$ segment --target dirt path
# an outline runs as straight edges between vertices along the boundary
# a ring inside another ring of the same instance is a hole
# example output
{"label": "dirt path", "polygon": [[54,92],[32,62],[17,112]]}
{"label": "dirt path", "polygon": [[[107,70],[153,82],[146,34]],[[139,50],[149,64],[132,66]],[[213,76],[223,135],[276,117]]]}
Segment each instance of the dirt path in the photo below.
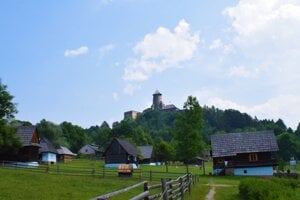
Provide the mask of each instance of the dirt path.
{"label": "dirt path", "polygon": [[210,184],[206,184],[210,186],[210,190],[207,194],[205,198],[205,200],[214,200],[214,196],[216,192],[215,189],[217,187],[234,187],[235,185],[217,184],[212,183]]}
{"label": "dirt path", "polygon": [[215,190],[215,186],[211,186],[209,193],[206,195],[205,200],[214,200]]}

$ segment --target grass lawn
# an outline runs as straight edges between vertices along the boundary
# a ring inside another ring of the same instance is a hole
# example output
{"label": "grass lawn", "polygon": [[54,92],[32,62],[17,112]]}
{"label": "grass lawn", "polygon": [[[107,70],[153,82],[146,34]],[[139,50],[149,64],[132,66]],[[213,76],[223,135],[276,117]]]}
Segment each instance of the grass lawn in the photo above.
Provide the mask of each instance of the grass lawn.
{"label": "grass lawn", "polygon": [[211,188],[212,187],[214,187],[215,191],[214,199],[217,200],[238,200],[238,186],[240,182],[244,177],[228,177],[208,176],[201,176],[199,180],[199,181],[195,187],[193,187],[191,196],[187,196],[187,198],[185,199],[192,200],[197,200],[202,199],[204,200],[206,196]]}
{"label": "grass lawn", "polygon": [[[43,165],[38,172],[20,168],[0,168],[0,199],[16,199],[21,200],[30,199],[34,200],[41,199],[49,200],[66,199],[78,200],[88,199],[124,188],[128,186],[133,185],[143,180],[150,180],[150,170],[154,179],[149,185],[160,183],[160,178],[165,177],[175,178],[181,175],[179,173],[186,173],[186,167],[179,164],[168,166],[169,173],[166,173],[166,166],[155,166],[141,165],[142,174],[137,173],[131,178],[118,178],[116,169],[110,171],[106,169],[107,175],[103,179],[102,172],[104,163],[101,161],[93,161],[86,159],[77,159],[68,163],[60,163],[57,165],[51,165],[47,174]],[[189,196],[187,192],[185,199],[192,200],[199,200],[204,199],[213,186],[215,192],[214,200],[238,200],[238,186],[240,181],[246,177],[229,177],[207,176],[202,175],[204,170],[194,166],[189,166],[189,172],[200,175],[199,181],[192,189],[192,194]],[[121,200],[128,199],[142,192],[143,185],[130,191],[110,199],[114,200]],[[210,161],[206,165],[206,174],[210,173],[212,167]],[[300,196],[300,190],[298,186],[296,193]],[[94,175],[90,172],[94,169],[97,171]],[[57,172],[57,166],[61,171],[60,175]],[[81,175],[80,175],[80,170],[83,171]],[[157,193],[162,190],[158,189]]]}
{"label": "grass lawn", "polygon": [[0,184],[0,199],[17,199],[21,200],[29,199],[34,200],[43,199],[47,200],[48,199],[69,199],[76,200],[89,199],[98,195],[103,194],[137,183],[137,180],[126,179],[104,179],[82,176],[68,176],[56,175],[44,173],[38,173],[29,171],[22,169],[14,169],[0,168],[0,177],[1,175]]}

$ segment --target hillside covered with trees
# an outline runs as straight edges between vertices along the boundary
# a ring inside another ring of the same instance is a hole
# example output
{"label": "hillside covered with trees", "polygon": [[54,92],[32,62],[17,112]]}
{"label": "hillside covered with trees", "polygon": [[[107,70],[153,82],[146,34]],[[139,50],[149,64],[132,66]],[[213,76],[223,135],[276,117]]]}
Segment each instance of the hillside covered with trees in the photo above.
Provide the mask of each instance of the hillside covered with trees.
{"label": "hillside covered with trees", "polygon": [[[184,110],[173,112],[169,112],[147,109],[143,113],[139,114],[135,120],[129,118],[113,123],[112,127],[105,121],[100,125],[92,126],[86,129],[66,121],[58,125],[43,118],[39,123],[35,124],[38,129],[40,136],[48,138],[56,147],[61,145],[69,147],[73,152],[77,152],[83,145],[91,143],[99,145],[104,150],[114,137],[127,139],[136,145],[154,145],[157,156],[162,160],[183,160],[188,159],[186,155],[194,156],[208,154],[210,150],[210,135],[215,134],[224,134],[234,132],[241,132],[267,130],[274,130],[280,150],[279,155],[282,160],[288,160],[293,156],[300,160],[300,123],[295,131],[285,125],[284,121],[281,118],[276,121],[267,119],[258,119],[240,111],[231,109],[223,110],[213,107],[204,106],[200,107],[199,103],[196,98],[190,96],[184,104]],[[7,87],[0,82],[0,153],[14,150],[20,146],[20,142],[15,134],[17,126],[24,125],[32,125],[31,122],[26,122],[14,119],[14,114],[17,112],[16,105],[13,101],[13,96],[9,94]],[[188,146],[191,148],[183,148]]]}

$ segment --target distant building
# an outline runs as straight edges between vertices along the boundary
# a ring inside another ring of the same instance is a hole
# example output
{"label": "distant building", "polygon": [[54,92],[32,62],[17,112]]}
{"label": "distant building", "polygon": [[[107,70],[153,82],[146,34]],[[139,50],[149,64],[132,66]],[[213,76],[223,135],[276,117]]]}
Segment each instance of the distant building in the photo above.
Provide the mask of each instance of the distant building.
{"label": "distant building", "polygon": [[156,90],[153,95],[153,103],[151,107],[151,108],[155,110],[159,110],[163,109],[164,105],[162,99],[162,94],[157,90]]}
{"label": "distant building", "polygon": [[214,174],[219,175],[235,175],[258,176],[273,176],[273,167],[279,164],[276,158],[276,153],[279,149],[273,131],[261,131],[259,132],[232,133],[224,134],[217,134],[211,136],[211,142],[213,162],[213,166]]}
{"label": "distant building", "polygon": [[[153,100],[151,108],[148,108],[143,111],[144,112],[146,112],[152,110],[157,110],[167,112],[176,112],[181,110],[174,105],[173,104],[165,105],[162,100],[162,94],[157,90],[156,90],[153,95]],[[124,112],[124,119],[129,118],[135,120],[140,113],[141,112],[131,110],[131,111]],[[114,128],[114,125],[113,126]]]}
{"label": "distant building", "polygon": [[154,162],[155,162],[155,157],[153,149],[153,146],[140,146],[136,147],[138,148],[140,155],[141,153],[141,158],[139,159],[139,163],[142,164],[148,164]]}
{"label": "distant building", "polygon": [[79,150],[79,152],[80,154],[90,156],[95,156],[99,155],[99,157],[102,153],[98,146],[93,144],[88,144],[84,146]]}
{"label": "distant building", "polygon": [[71,161],[74,159],[77,154],[74,153],[70,151],[67,147],[62,146],[61,145],[59,149],[57,149],[58,155],[58,160],[62,162],[66,162]]}
{"label": "distant building", "polygon": [[131,110],[132,111],[128,111],[124,113],[124,119],[129,118],[135,120],[137,117],[139,113],[140,115],[140,112]]}
{"label": "distant building", "polygon": [[136,163],[138,154],[136,148],[128,141],[124,139],[122,139],[114,138],[110,144],[106,149],[104,153],[105,159],[105,164],[123,164]]}
{"label": "distant building", "polygon": [[39,160],[39,156],[40,140],[38,131],[36,127],[34,126],[19,126],[17,130],[17,136],[21,139],[22,145],[21,149],[19,149],[17,161],[27,162],[38,162]]}
{"label": "distant building", "polygon": [[57,152],[56,150],[50,141],[45,138],[41,138],[40,143],[41,148],[39,149],[39,153],[41,162],[50,164],[50,163],[52,164],[57,162]]}
{"label": "distant building", "polygon": [[180,111],[180,109],[179,109],[174,105],[173,104],[165,105],[162,100],[162,94],[157,90],[156,90],[153,95],[153,102],[151,108],[151,109],[155,110],[159,110],[169,112]]}

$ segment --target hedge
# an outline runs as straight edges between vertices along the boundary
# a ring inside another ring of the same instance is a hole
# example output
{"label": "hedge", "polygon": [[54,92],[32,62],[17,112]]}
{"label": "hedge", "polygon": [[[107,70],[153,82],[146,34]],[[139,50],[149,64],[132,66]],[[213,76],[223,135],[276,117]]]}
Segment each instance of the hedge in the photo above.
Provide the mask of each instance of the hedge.
{"label": "hedge", "polygon": [[[291,180],[275,178],[266,179],[262,178],[249,178],[242,180],[239,185],[239,192],[241,199],[246,200],[287,200],[285,199],[294,200],[299,200],[300,196],[299,191],[299,181],[295,180]],[[298,194],[297,192],[298,189]]]}

